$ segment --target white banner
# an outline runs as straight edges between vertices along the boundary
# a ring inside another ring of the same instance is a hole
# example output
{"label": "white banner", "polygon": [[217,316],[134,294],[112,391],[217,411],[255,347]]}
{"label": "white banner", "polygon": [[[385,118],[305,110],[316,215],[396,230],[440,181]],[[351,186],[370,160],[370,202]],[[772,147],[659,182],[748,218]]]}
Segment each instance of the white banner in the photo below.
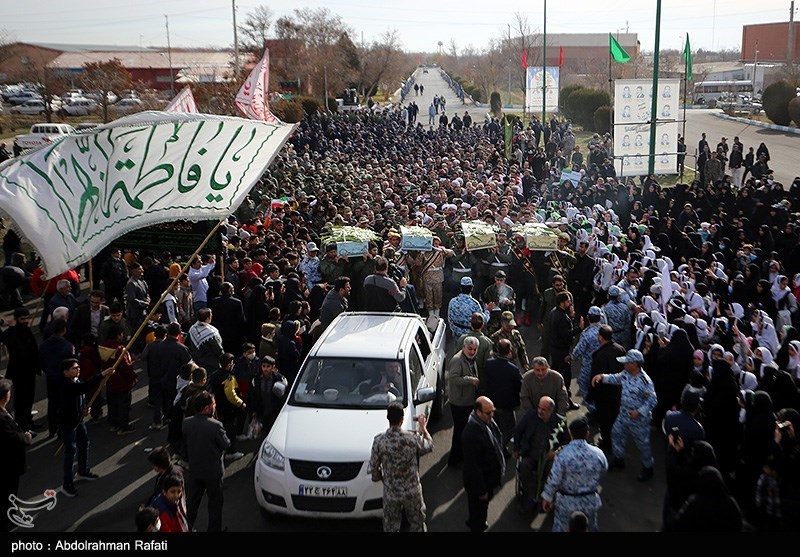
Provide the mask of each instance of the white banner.
{"label": "white banner", "polygon": [[526,111],[534,113],[541,112],[543,103],[543,88],[546,84],[546,112],[551,113],[558,112],[558,102],[560,71],[560,67],[547,67],[544,73],[541,66],[535,67],[532,66],[527,68],[526,79]]}
{"label": "white banner", "polygon": [[[648,79],[621,79],[615,81],[614,114],[614,146],[615,166],[618,176],[633,176],[647,174],[650,145],[650,117],[652,98],[652,81]],[[680,83],[680,79],[661,79],[658,85],[658,96],[656,122],[656,155],[654,172],[658,174],[677,174],[677,154],[677,145]]]}
{"label": "white banner", "polygon": [[199,113],[190,87],[186,86],[164,109],[163,112],[188,113]]}
{"label": "white banner", "polygon": [[269,122],[277,122],[278,120],[270,111],[268,103],[269,79],[269,52],[267,48],[260,61],[254,68],[238,92],[234,102],[235,106],[244,117]]}
{"label": "white banner", "polygon": [[42,259],[42,265],[48,277],[56,276],[89,260],[111,241],[135,229],[175,219],[202,220],[220,219],[235,210],[262,175],[294,130],[294,125],[259,122],[235,117],[155,112],[141,112],[98,127],[84,133],[69,135],[55,143],[33,150],[0,165],[0,213],[13,220],[15,227],[34,247]]}

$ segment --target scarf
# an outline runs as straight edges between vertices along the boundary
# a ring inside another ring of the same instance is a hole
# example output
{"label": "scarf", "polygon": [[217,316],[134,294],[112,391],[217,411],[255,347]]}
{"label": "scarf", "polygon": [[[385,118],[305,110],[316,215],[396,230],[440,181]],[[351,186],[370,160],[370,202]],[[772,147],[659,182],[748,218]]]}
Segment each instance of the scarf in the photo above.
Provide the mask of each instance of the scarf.
{"label": "scarf", "polygon": [[201,322],[196,322],[190,329],[189,334],[192,345],[198,348],[206,342],[212,339],[217,339],[220,345],[222,344],[221,336],[217,328],[212,325]]}
{"label": "scarf", "polygon": [[502,435],[499,428],[493,419],[488,424],[481,420],[473,410],[468,419],[468,423],[474,423],[484,431],[489,438],[495,452],[495,455],[501,465],[501,472],[500,477],[502,478],[505,473],[505,457],[502,442]]}

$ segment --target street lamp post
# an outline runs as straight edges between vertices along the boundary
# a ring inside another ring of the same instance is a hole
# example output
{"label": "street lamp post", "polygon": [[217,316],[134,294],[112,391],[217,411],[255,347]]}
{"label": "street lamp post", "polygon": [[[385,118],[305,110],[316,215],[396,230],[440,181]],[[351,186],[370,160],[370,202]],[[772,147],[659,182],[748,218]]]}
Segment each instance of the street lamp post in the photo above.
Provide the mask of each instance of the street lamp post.
{"label": "street lamp post", "polygon": [[546,96],[547,90],[546,56],[547,52],[546,48],[547,34],[547,0],[544,0],[543,15],[543,41],[542,64],[542,126],[546,125]]}
{"label": "street lamp post", "polygon": [[655,41],[654,52],[652,87],[651,114],[650,117],[650,141],[649,150],[648,173],[650,175],[654,174],[655,160],[655,149],[657,116],[658,86],[659,53],[660,43],[661,0],[657,0],[656,15]]}

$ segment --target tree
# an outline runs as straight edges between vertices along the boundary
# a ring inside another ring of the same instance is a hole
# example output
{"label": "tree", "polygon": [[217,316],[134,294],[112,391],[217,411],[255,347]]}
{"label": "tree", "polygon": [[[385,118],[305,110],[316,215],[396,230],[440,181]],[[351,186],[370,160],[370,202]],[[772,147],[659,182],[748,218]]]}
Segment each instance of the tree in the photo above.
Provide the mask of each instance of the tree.
{"label": "tree", "polygon": [[[59,97],[67,90],[66,82],[50,68],[47,67],[47,59],[35,56],[30,56],[24,70],[13,77],[21,81],[26,81],[34,84],[35,91],[40,95],[45,105],[44,114],[47,122],[52,122],[54,104]],[[7,50],[0,47],[0,51],[5,50],[10,53],[9,56],[13,56],[13,47],[9,45]]]}
{"label": "tree", "polygon": [[325,71],[327,70],[328,90],[341,91],[354,80],[357,69],[353,67],[353,59],[347,55],[347,43],[351,43],[352,29],[343,22],[341,17],[332,13],[327,8],[309,9],[311,8],[294,9],[292,15],[279,18],[275,23],[275,31],[277,38],[286,41],[295,41],[300,47],[294,52],[288,52],[290,60],[302,82],[306,84],[306,92],[320,99],[324,98]]}
{"label": "tree", "polygon": [[492,91],[490,95],[490,111],[494,117],[499,118],[502,111],[502,105],[500,95],[497,91]]}
{"label": "tree", "polygon": [[119,92],[133,88],[133,80],[127,69],[117,57],[111,60],[84,64],[83,71],[80,81],[84,89],[99,93],[99,102],[102,108],[103,116],[103,122],[108,122],[108,108],[109,104],[108,93],[115,91]]}
{"label": "tree", "polygon": [[796,126],[800,126],[800,97],[796,96],[789,101],[788,108],[789,114]]}
{"label": "tree", "polygon": [[566,100],[566,108],[572,119],[585,130],[590,130],[594,128],[594,115],[597,109],[602,106],[610,106],[610,96],[608,92],[600,89],[587,89],[583,88],[572,92]]}
{"label": "tree", "polygon": [[[387,93],[396,88],[403,78],[412,71],[413,62],[407,55],[402,52],[398,31],[395,29],[386,31],[367,48],[360,51],[356,67],[358,71],[358,81],[357,88],[364,96],[380,86],[384,86]],[[347,47],[342,47],[346,53]]]}
{"label": "tree", "polygon": [[243,51],[252,53],[260,57],[263,53],[268,32],[272,24],[273,17],[273,13],[271,9],[264,5],[260,5],[247,14],[243,23],[238,26],[238,31],[241,37],[240,48]]}
{"label": "tree", "polygon": [[796,97],[796,88],[791,84],[786,81],[782,80],[765,87],[762,97],[762,104],[768,118],[775,124],[786,126],[790,124],[791,120],[788,107],[790,101]]}

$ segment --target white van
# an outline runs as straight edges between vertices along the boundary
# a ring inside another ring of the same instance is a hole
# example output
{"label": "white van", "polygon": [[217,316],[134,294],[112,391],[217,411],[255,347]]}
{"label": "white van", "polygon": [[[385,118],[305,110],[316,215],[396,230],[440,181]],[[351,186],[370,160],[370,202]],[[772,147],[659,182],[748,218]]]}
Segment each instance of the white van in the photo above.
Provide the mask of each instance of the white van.
{"label": "white van", "polygon": [[368,464],[374,437],[387,429],[386,409],[390,401],[400,401],[405,408],[404,428],[413,429],[419,414],[439,416],[444,402],[445,323],[441,318],[429,318],[427,322],[414,313],[342,313],[332,322],[308,354],[272,429],[260,448],[254,476],[255,494],[259,505],[269,513],[326,518],[361,518],[382,516],[382,483],[372,481]]}

